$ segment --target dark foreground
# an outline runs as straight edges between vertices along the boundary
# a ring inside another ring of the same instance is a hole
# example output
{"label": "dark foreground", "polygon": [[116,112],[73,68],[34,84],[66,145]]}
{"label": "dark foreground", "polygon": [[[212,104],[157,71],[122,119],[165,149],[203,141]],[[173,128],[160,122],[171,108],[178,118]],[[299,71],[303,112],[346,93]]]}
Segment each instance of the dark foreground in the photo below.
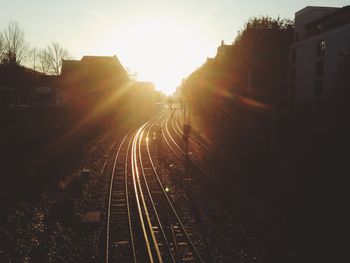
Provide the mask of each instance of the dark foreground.
{"label": "dark foreground", "polygon": [[[55,262],[98,262],[103,246],[104,225],[91,225],[83,223],[82,218],[90,211],[101,211],[105,209],[105,199],[107,182],[99,177],[99,173],[111,149],[112,143],[119,140],[126,134],[130,123],[123,125],[123,119],[114,119],[114,129],[107,120],[88,124],[81,122],[84,114],[77,112],[73,113],[65,108],[44,111],[29,111],[25,109],[12,110],[1,116],[1,122],[6,124],[1,127],[1,210],[0,221],[1,237],[0,259],[5,262],[10,255],[16,261],[31,262],[46,262],[48,258],[56,258]],[[336,242],[341,232],[342,221],[340,212],[346,198],[345,191],[346,185],[342,184],[346,171],[347,155],[340,155],[341,151],[346,149],[343,139],[345,135],[327,134],[333,136],[331,140],[324,135],[317,137],[312,135],[300,137],[300,141],[290,142],[282,146],[285,151],[271,155],[243,152],[238,159],[223,151],[215,161],[221,168],[228,186],[228,197],[242,205],[235,213],[244,219],[243,213],[254,213],[271,231],[271,239],[266,239],[266,230],[262,231],[264,236],[263,248],[259,248],[266,256],[260,256],[260,262],[299,262],[330,256],[335,258],[340,257],[342,249]],[[61,190],[59,182],[68,182],[79,175],[86,168],[92,176],[88,182],[78,181],[65,189]],[[204,222],[200,215],[201,201],[192,207],[196,220]],[[245,257],[242,262],[256,261],[257,256]]]}

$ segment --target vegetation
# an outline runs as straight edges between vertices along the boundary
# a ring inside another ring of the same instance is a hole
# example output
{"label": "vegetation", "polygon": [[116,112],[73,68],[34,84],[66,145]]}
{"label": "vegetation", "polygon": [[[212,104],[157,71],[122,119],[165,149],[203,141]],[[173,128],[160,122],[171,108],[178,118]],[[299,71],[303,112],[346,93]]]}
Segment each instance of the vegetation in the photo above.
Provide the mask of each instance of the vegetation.
{"label": "vegetation", "polygon": [[[222,144],[229,152],[231,147],[236,147],[242,143],[242,137],[249,133],[249,127],[241,128],[244,122],[242,112],[248,110],[252,114],[269,121],[271,117],[269,112],[258,114],[253,107],[237,108],[240,96],[246,96],[260,102],[276,108],[281,108],[286,104],[287,94],[288,59],[289,47],[292,41],[293,31],[293,25],[292,21],[278,18],[274,19],[267,17],[249,19],[244,28],[238,35],[232,45],[219,45],[217,55],[214,59],[210,59],[186,79],[180,89],[185,99],[192,109],[194,117],[200,119],[205,129],[211,131],[211,137],[221,141],[217,141],[218,145]],[[226,127],[231,127],[235,138],[230,137],[231,144],[227,144],[226,136],[221,136],[221,125]],[[262,132],[268,137],[270,132],[269,127],[264,127]]]}
{"label": "vegetation", "polygon": [[[156,111],[156,102],[162,100],[163,95],[155,91],[152,85],[145,88],[133,83],[121,65],[116,67],[107,62],[93,63],[71,78],[61,75],[62,60],[71,58],[70,53],[57,42],[53,42],[44,48],[30,48],[24,37],[24,31],[17,22],[10,22],[8,26],[0,35],[0,85],[5,91],[0,98],[0,122],[5,125],[0,125],[0,155],[6,164],[0,168],[0,181],[2,197],[11,196],[5,201],[12,205],[9,199],[17,197],[21,198],[29,194],[39,194],[44,184],[54,176],[60,176],[62,162],[77,165],[76,155],[83,155],[87,145],[103,134],[123,134]],[[43,94],[50,96],[50,104],[40,107],[33,106],[36,99],[41,99],[35,91],[34,87],[50,87],[50,94]],[[55,106],[54,99],[58,91],[71,99],[61,106]],[[24,164],[19,167],[15,165],[19,160]],[[21,191],[22,195],[13,194]]]}
{"label": "vegetation", "polygon": [[0,38],[0,42],[4,42],[0,46],[3,49],[0,49],[2,62],[12,64],[19,64],[23,62],[26,56],[28,48],[24,38],[24,31],[20,28],[18,23],[12,20],[5,29]]}
{"label": "vegetation", "polygon": [[54,75],[59,75],[62,64],[62,59],[69,59],[71,56],[68,51],[61,46],[58,42],[53,42],[46,47],[39,49],[35,47],[31,48],[25,38],[25,32],[16,21],[10,21],[6,28],[0,34],[0,65],[25,66],[30,66],[34,70],[36,70],[45,74]]}
{"label": "vegetation", "polygon": [[45,74],[54,75],[59,75],[61,71],[62,63],[62,59],[71,59],[72,57],[67,50],[62,47],[58,42],[53,42],[45,48],[40,49],[32,48],[30,55],[31,67],[35,70],[37,70]]}
{"label": "vegetation", "polygon": [[[339,66],[338,79],[338,86],[319,111],[295,113],[286,112],[287,103],[288,49],[292,41],[293,25],[291,21],[264,17],[250,19],[231,45],[220,45],[216,58],[210,59],[186,79],[180,89],[192,112],[192,124],[196,126],[223,151],[216,154],[221,167],[228,167],[226,171],[234,193],[244,204],[262,206],[271,216],[269,223],[273,222],[281,231],[281,240],[277,241],[281,247],[286,246],[298,258],[306,259],[305,255],[316,255],[320,247],[324,247],[320,240],[333,240],[332,233],[320,232],[326,225],[337,224],[333,218],[334,214],[324,211],[335,211],[331,206],[343,204],[345,199],[340,195],[347,190],[340,190],[345,183],[346,158],[342,153],[346,151],[344,144],[349,132],[347,117],[349,110],[349,99],[350,53],[342,54],[343,60]],[[269,107],[257,107],[258,103]]]}
{"label": "vegetation", "polygon": [[[238,35],[232,45],[221,44],[215,58],[209,59],[183,82],[180,90],[192,113],[192,125],[196,126],[211,141],[220,149],[215,156],[220,167],[225,167],[223,172],[228,175],[227,180],[238,201],[252,209],[265,211],[265,217],[261,219],[269,225],[274,224],[281,228],[280,220],[284,220],[282,215],[281,202],[287,199],[286,194],[295,190],[295,184],[285,169],[286,165],[285,158],[277,149],[279,141],[278,130],[280,126],[276,117],[278,113],[284,112],[287,99],[288,61],[289,47],[292,42],[294,25],[291,21],[278,18],[260,17],[249,19],[244,28]],[[290,250],[294,248],[289,242],[284,228],[280,240],[274,240],[278,245],[280,251]],[[281,172],[285,175],[282,181]],[[276,253],[272,257],[278,258]],[[276,158],[280,154],[281,159]]]}

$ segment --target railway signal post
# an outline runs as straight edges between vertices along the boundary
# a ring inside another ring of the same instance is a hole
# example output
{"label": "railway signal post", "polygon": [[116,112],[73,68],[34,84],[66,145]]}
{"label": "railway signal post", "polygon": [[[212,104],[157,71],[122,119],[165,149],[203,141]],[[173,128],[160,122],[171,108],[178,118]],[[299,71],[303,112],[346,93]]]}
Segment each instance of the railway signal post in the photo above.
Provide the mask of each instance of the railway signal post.
{"label": "railway signal post", "polygon": [[191,129],[190,121],[189,110],[187,110],[186,105],[183,99],[179,98],[169,97],[167,100],[167,106],[170,112],[171,116],[171,118],[173,118],[176,111],[177,110],[181,110],[183,113],[184,124],[183,125],[183,140],[185,144],[185,173],[188,174],[189,166],[189,137]]}
{"label": "railway signal post", "polygon": [[188,174],[189,166],[189,144],[188,146],[190,131],[191,131],[191,127],[190,124],[186,124],[186,122],[183,126],[183,139],[185,143],[185,168],[186,174]]}
{"label": "railway signal post", "polygon": [[162,144],[162,127],[157,124],[157,133],[158,133],[156,137],[158,137],[157,143],[158,153],[158,159],[160,167],[161,169],[163,165],[163,161]]}

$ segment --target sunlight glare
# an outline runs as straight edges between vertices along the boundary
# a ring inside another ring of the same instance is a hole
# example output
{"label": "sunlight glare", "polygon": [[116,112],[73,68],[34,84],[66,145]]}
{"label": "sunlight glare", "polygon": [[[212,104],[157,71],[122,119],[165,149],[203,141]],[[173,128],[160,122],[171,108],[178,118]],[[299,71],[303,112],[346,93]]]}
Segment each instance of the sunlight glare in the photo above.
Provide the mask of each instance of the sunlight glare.
{"label": "sunlight glare", "polygon": [[185,25],[178,21],[175,21],[160,18],[154,19],[142,20],[126,25],[118,31],[111,43],[114,47],[118,47],[117,55],[125,66],[133,71],[137,72],[137,79],[144,81],[151,81],[155,83],[157,89],[168,95],[172,94],[183,78],[187,76],[205,61],[206,55],[208,52],[203,38],[199,37],[198,31],[194,26]]}

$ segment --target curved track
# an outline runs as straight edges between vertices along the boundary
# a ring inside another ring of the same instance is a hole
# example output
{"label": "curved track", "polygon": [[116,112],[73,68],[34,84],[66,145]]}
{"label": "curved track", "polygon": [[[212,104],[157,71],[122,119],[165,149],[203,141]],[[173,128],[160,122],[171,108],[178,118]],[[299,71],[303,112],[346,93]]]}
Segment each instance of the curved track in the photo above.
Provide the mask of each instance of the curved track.
{"label": "curved track", "polygon": [[136,131],[126,135],[120,145],[116,155],[111,176],[107,216],[106,255],[106,262],[202,262],[194,242],[190,239],[193,235],[189,226],[183,224],[170,199],[162,183],[161,177],[154,164],[149,138],[155,128],[156,123],[163,115],[153,118],[144,124]]}
{"label": "curved track", "polygon": [[[215,172],[211,167],[207,165],[206,157],[208,154],[208,150],[195,141],[188,137],[189,144],[187,146],[183,139],[183,132],[179,126],[180,124],[174,125],[174,116],[172,119],[170,113],[168,115],[162,118],[163,136],[164,140],[175,156],[182,161],[184,161],[187,170],[192,170],[194,175],[199,173],[202,175],[197,177],[202,183],[207,184],[212,191],[222,192],[224,189],[223,185],[216,180],[212,176]],[[211,186],[215,185],[215,189]],[[191,149],[191,152],[188,150]]]}

